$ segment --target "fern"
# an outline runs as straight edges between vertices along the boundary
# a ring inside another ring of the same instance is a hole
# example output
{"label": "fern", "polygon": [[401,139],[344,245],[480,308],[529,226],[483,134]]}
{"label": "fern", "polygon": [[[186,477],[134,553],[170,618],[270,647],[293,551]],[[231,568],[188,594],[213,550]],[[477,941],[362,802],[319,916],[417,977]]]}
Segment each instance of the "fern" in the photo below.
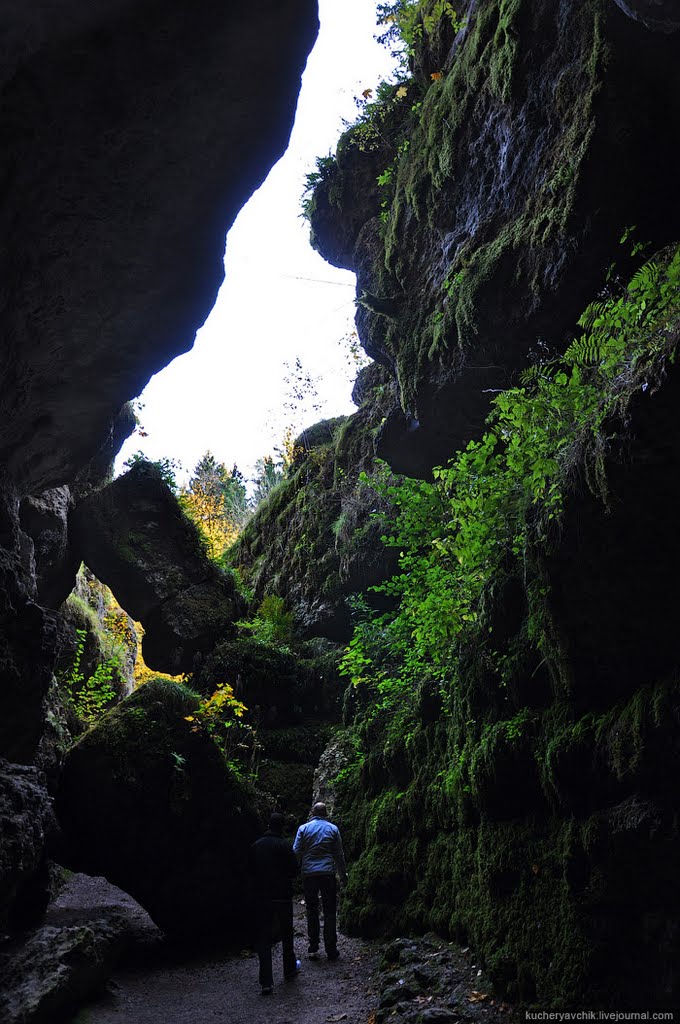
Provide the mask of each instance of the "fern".
{"label": "fern", "polygon": [[602,339],[596,334],[590,334],[582,335],[571,344],[566,351],[564,357],[565,362],[572,365],[585,366],[591,366],[600,363],[604,357],[604,351],[602,345]]}
{"label": "fern", "polygon": [[654,291],[658,288],[660,275],[660,269],[658,265],[655,261],[651,260],[646,263],[636,272],[628,285],[627,291],[633,294],[640,292],[646,293]]}
{"label": "fern", "polygon": [[520,372],[519,377],[519,383],[521,388],[531,388],[537,385],[541,379],[545,376],[548,368],[545,364],[533,364]]}
{"label": "fern", "polygon": [[589,304],[579,318],[577,322],[579,326],[583,327],[586,331],[591,330],[601,324],[603,320],[606,316],[609,305],[609,300],[601,299],[603,300],[595,300]]}

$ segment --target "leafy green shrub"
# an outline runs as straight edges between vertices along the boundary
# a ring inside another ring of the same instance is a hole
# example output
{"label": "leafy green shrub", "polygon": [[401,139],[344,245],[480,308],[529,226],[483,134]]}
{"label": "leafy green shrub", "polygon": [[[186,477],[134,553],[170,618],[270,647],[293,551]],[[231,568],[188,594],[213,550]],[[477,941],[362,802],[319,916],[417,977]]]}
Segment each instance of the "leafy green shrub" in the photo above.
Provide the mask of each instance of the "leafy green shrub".
{"label": "leafy green shrub", "polygon": [[284,599],[272,594],[264,597],[252,620],[244,620],[238,623],[240,628],[247,631],[260,643],[288,651],[294,639],[293,622],[293,613],[286,611]]}
{"label": "leafy green shrub", "polygon": [[464,19],[460,19],[449,0],[389,0],[377,5],[378,24],[387,27],[379,38],[384,44],[393,46],[392,53],[402,67],[407,66],[409,57],[413,54],[416,44],[422,42],[424,38],[431,35],[441,20],[447,20],[456,33],[464,26]]}
{"label": "leafy green shrub", "polygon": [[399,612],[361,618],[340,668],[356,685],[367,684],[375,698],[374,708],[392,716],[392,729],[405,729],[404,720],[413,713],[413,694],[421,679],[454,680],[456,644],[478,628],[481,598],[490,581],[508,560],[523,560],[530,544],[547,544],[562,514],[564,490],[573,465],[591,466],[591,480],[606,500],[603,460],[614,415],[622,413],[634,392],[655,387],[666,360],[674,360],[677,337],[673,332],[680,315],[680,250],[644,265],[627,285],[589,305],[579,322],[585,332],[560,356],[524,371],[519,385],[496,396],[482,440],[473,441],[446,466],[434,469],[434,483],[408,479],[382,487],[397,515],[383,543],[400,550],[398,574],[375,589],[397,601]]}
{"label": "leafy green shrub", "polygon": [[221,751],[230,768],[240,778],[242,774],[242,753],[252,746],[253,728],[242,720],[247,709],[245,704],[238,700],[230,684],[218,684],[213,694],[206,699],[202,699],[193,713],[185,716],[185,720],[191,724],[193,732],[203,731],[209,735]]}
{"label": "leafy green shrub", "polygon": [[98,665],[92,675],[86,679],[81,667],[87,636],[87,629],[76,629],[77,640],[73,663],[69,671],[64,675],[62,682],[68,701],[79,718],[88,725],[93,725],[111,705],[117,696],[112,681],[119,668],[118,658],[114,657]]}

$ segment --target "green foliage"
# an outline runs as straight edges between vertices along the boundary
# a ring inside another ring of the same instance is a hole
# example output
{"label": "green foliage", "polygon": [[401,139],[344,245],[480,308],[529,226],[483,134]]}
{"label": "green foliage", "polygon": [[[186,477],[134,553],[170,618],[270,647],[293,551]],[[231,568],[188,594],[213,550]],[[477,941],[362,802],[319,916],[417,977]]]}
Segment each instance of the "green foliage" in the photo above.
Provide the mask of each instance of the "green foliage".
{"label": "green foliage", "polygon": [[310,172],[305,175],[305,183],[301,199],[301,213],[303,217],[309,220],[314,207],[314,192],[317,187],[328,179],[336,167],[336,162],[335,157],[330,154],[326,156],[321,156],[316,158],[316,170]]}
{"label": "green foliage", "polygon": [[253,502],[255,507],[261,504],[271,494],[284,478],[284,471],[281,462],[269,454],[257,460],[255,467],[256,476],[253,480],[254,485]]}
{"label": "green foliage", "polygon": [[365,753],[357,747],[349,763],[339,770],[331,782],[334,787],[341,786],[357,776],[364,764],[366,759]]}
{"label": "green foliage", "polygon": [[251,634],[254,639],[263,644],[275,647],[281,650],[288,651],[294,639],[293,616],[292,612],[286,611],[284,600],[277,595],[271,594],[264,597],[257,610],[253,619],[239,622],[239,627]]}
{"label": "green foliage", "polygon": [[208,451],[198,462],[187,487],[183,487],[179,496],[180,504],[187,515],[197,527],[209,557],[220,563],[227,550],[235,541],[251,515],[251,506],[248,499],[244,477],[235,464],[231,471]]}
{"label": "green foliage", "polygon": [[[192,714],[184,716],[194,732],[202,731],[211,737],[223,754],[232,771],[240,777],[242,773],[242,757],[238,756],[252,745],[247,742],[251,737],[252,727],[243,721],[247,706],[237,699],[231,685],[225,683],[217,685],[215,690],[209,698],[201,699],[199,704]],[[176,760],[179,755],[172,754],[176,761],[174,766],[180,772],[184,764]]]}
{"label": "green foliage", "polygon": [[368,90],[356,101],[360,112],[356,122],[351,127],[351,144],[362,152],[372,152],[382,149],[396,151],[399,131],[399,117],[395,122],[394,113],[403,113],[403,102],[411,90],[410,84],[404,81],[396,83],[381,81],[373,95],[373,90]]}
{"label": "green foliage", "polygon": [[73,663],[71,667],[61,680],[69,702],[78,717],[88,725],[93,725],[110,706],[116,697],[116,692],[112,685],[112,680],[119,667],[118,659],[114,657],[97,666],[93,674],[86,679],[82,671],[81,666],[87,638],[87,631],[83,629],[76,629],[77,640]]}
{"label": "green foliage", "polygon": [[434,482],[407,480],[382,486],[397,514],[384,543],[399,550],[399,573],[376,589],[397,601],[398,614],[366,615],[357,625],[340,669],[357,685],[368,686],[374,698],[374,712],[390,714],[395,729],[404,731],[413,710],[413,694],[421,680],[430,677],[441,684],[455,682],[457,642],[479,630],[480,604],[485,588],[508,560],[524,560],[529,543],[547,544],[562,511],[564,487],[577,454],[595,461],[596,480],[613,414],[622,412],[634,391],[652,386],[665,358],[674,358],[673,340],[668,329],[680,313],[680,249],[663,262],[647,262],[624,288],[591,304],[578,322],[585,332],[561,357],[532,368],[518,385],[496,396],[483,438],[469,443],[447,466],[434,469]]}
{"label": "green foliage", "polygon": [[140,450],[128,457],[123,464],[124,467],[127,471],[140,463],[153,465],[158,469],[163,480],[174,493],[178,493],[177,473],[182,471],[182,466],[180,461],[172,458],[161,458],[157,460],[151,460]]}
{"label": "green foliage", "polygon": [[402,66],[406,66],[409,57],[413,54],[416,44],[421,43],[425,37],[431,36],[439,23],[445,19],[457,33],[464,25],[464,20],[459,19],[457,14],[449,0],[389,0],[389,2],[379,3],[377,7],[379,25],[385,26],[385,30],[379,39],[383,44],[392,46],[392,53]]}

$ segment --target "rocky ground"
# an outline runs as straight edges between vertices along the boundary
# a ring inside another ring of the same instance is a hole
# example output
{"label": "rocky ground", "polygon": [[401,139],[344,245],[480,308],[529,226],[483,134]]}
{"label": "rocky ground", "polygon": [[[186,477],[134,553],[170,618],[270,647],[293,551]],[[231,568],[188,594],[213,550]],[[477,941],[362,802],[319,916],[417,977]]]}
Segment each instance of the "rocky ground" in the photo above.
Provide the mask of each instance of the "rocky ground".
{"label": "rocky ground", "polygon": [[62,1021],[72,1024],[181,1024],[228,1021],[232,1024],[320,1024],[327,1021],[348,1024],[509,1024],[516,1019],[511,1007],[490,995],[473,952],[430,935],[419,939],[399,938],[384,946],[339,936],[340,961],[307,960],[303,901],[295,902],[296,945],[303,969],[293,983],[282,981],[279,948],[274,955],[275,987],[271,998],[259,994],[257,957],[250,951],[221,956],[214,954],[189,960],[168,945],[143,910],[126,894],[101,879],[74,874],[61,891],[42,925],[21,948],[1,951],[0,976],[4,993],[0,1016],[3,1024],[33,1024]]}

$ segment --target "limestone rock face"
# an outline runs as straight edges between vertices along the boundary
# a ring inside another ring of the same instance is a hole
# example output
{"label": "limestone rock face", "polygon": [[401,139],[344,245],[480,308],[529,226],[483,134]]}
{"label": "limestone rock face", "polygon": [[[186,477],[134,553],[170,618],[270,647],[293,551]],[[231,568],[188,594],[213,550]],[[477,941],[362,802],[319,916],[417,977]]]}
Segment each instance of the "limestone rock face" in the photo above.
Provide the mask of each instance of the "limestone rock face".
{"label": "limestone rock face", "polygon": [[46,849],[49,835],[55,824],[51,801],[45,786],[45,779],[37,769],[0,760],[0,932],[8,927],[27,926],[43,910],[47,902]]}
{"label": "limestone rock face", "polygon": [[72,534],[75,546],[96,576],[110,587],[125,610],[146,629],[142,651],[149,667],[172,674],[191,671],[195,655],[212,647],[245,609],[232,580],[213,565],[202,550],[196,528],[183,514],[174,496],[153,465],[140,463],[107,487],[84,500],[72,515]]}
{"label": "limestone rock face", "polygon": [[0,699],[3,705],[0,720],[0,754],[11,761],[30,763],[37,750],[44,724],[43,702],[51,683],[57,635],[55,616],[35,603],[36,592],[33,542],[20,528],[18,495],[13,485],[0,475]]}
{"label": "limestone rock face", "polygon": [[[9,0],[0,10],[0,223],[2,227],[0,317],[0,753],[13,762],[30,763],[36,756],[56,769],[60,754],[44,748],[58,635],[56,616],[45,608],[58,606],[72,588],[76,557],[67,529],[67,485],[78,500],[104,483],[114,455],[134,424],[127,401],[139,393],[152,374],[191,346],[195,331],[210,310],[223,275],[224,237],[242,205],[263,180],[288,143],[303,65],[317,32],[316,0],[265,0],[256,8],[214,0],[36,0],[30,4]],[[215,574],[193,576],[184,602],[177,599],[183,585],[163,589],[164,609],[154,603],[147,647],[149,662],[178,672],[236,609],[232,591]]]}
{"label": "limestone rock face", "polygon": [[86,5],[70,0],[4,5],[0,17],[0,47],[3,53],[0,116],[0,172],[3,181],[0,319],[3,329],[0,459],[25,493],[37,493],[70,480],[101,448],[123,403],[140,392],[151,375],[192,344],[195,331],[210,310],[223,275],[224,237],[240,208],[284,150],[291,128],[302,69],[318,28],[315,0],[266,0],[255,8],[212,0],[102,0]]}
{"label": "limestone rock face", "polygon": [[[640,240],[660,249],[680,233],[675,180],[675,133],[668,128],[680,115],[680,68],[676,36],[652,33],[614,4],[591,0],[553,4],[483,0],[456,8],[466,24],[457,34],[445,16],[416,46],[410,82],[346,133],[338,145],[336,163],[326,165],[309,204],[313,243],[328,261],[357,271],[357,326],[364,350],[389,369],[399,386],[399,402],[383,422],[377,450],[397,472],[425,476],[479,433],[493,393],[508,386],[514,373],[542,353],[563,350],[583,308],[604,284],[608,265],[625,257],[619,242],[625,227],[636,223]],[[671,20],[672,6],[636,1],[624,6],[641,17],[657,9]]]}
{"label": "limestone rock face", "polygon": [[163,939],[147,915],[130,897],[101,879],[75,873],[60,889],[40,924],[20,941],[6,945],[0,971],[0,1019],[6,1024],[52,1024],[74,1012],[85,998],[101,990],[120,956],[133,947],[138,958],[141,949],[150,950]]}
{"label": "limestone rock face", "polygon": [[233,777],[213,741],[186,718],[197,709],[197,698],[178,684],[150,681],[110,712],[72,748],[66,760],[55,803],[68,847],[65,853],[67,866],[94,875],[102,875],[134,897],[163,929],[181,938],[221,934],[223,938],[247,932],[246,856],[249,845],[257,836],[258,824],[248,791]]}
{"label": "limestone rock face", "polygon": [[302,435],[299,453],[285,482],[260,506],[245,528],[233,550],[233,557],[258,601],[268,593],[280,594],[294,614],[297,629],[305,636],[320,636],[339,643],[350,639],[352,628],[348,596],[366,590],[389,576],[396,566],[396,554],[379,541],[386,528],[381,516],[389,511],[389,499],[371,484],[370,477],[377,472],[373,439],[383,416],[385,402],[393,402],[393,393],[379,367],[364,376],[356,395],[363,395],[366,404],[354,415],[326,430],[324,423],[313,426]]}
{"label": "limestone rock face", "polygon": [[32,935],[0,969],[0,1010],[4,1024],[48,1024],[64,1011],[77,1008],[79,1002],[106,982],[125,945],[125,920],[113,911],[105,917],[93,917],[90,921],[63,927],[45,926]]}

